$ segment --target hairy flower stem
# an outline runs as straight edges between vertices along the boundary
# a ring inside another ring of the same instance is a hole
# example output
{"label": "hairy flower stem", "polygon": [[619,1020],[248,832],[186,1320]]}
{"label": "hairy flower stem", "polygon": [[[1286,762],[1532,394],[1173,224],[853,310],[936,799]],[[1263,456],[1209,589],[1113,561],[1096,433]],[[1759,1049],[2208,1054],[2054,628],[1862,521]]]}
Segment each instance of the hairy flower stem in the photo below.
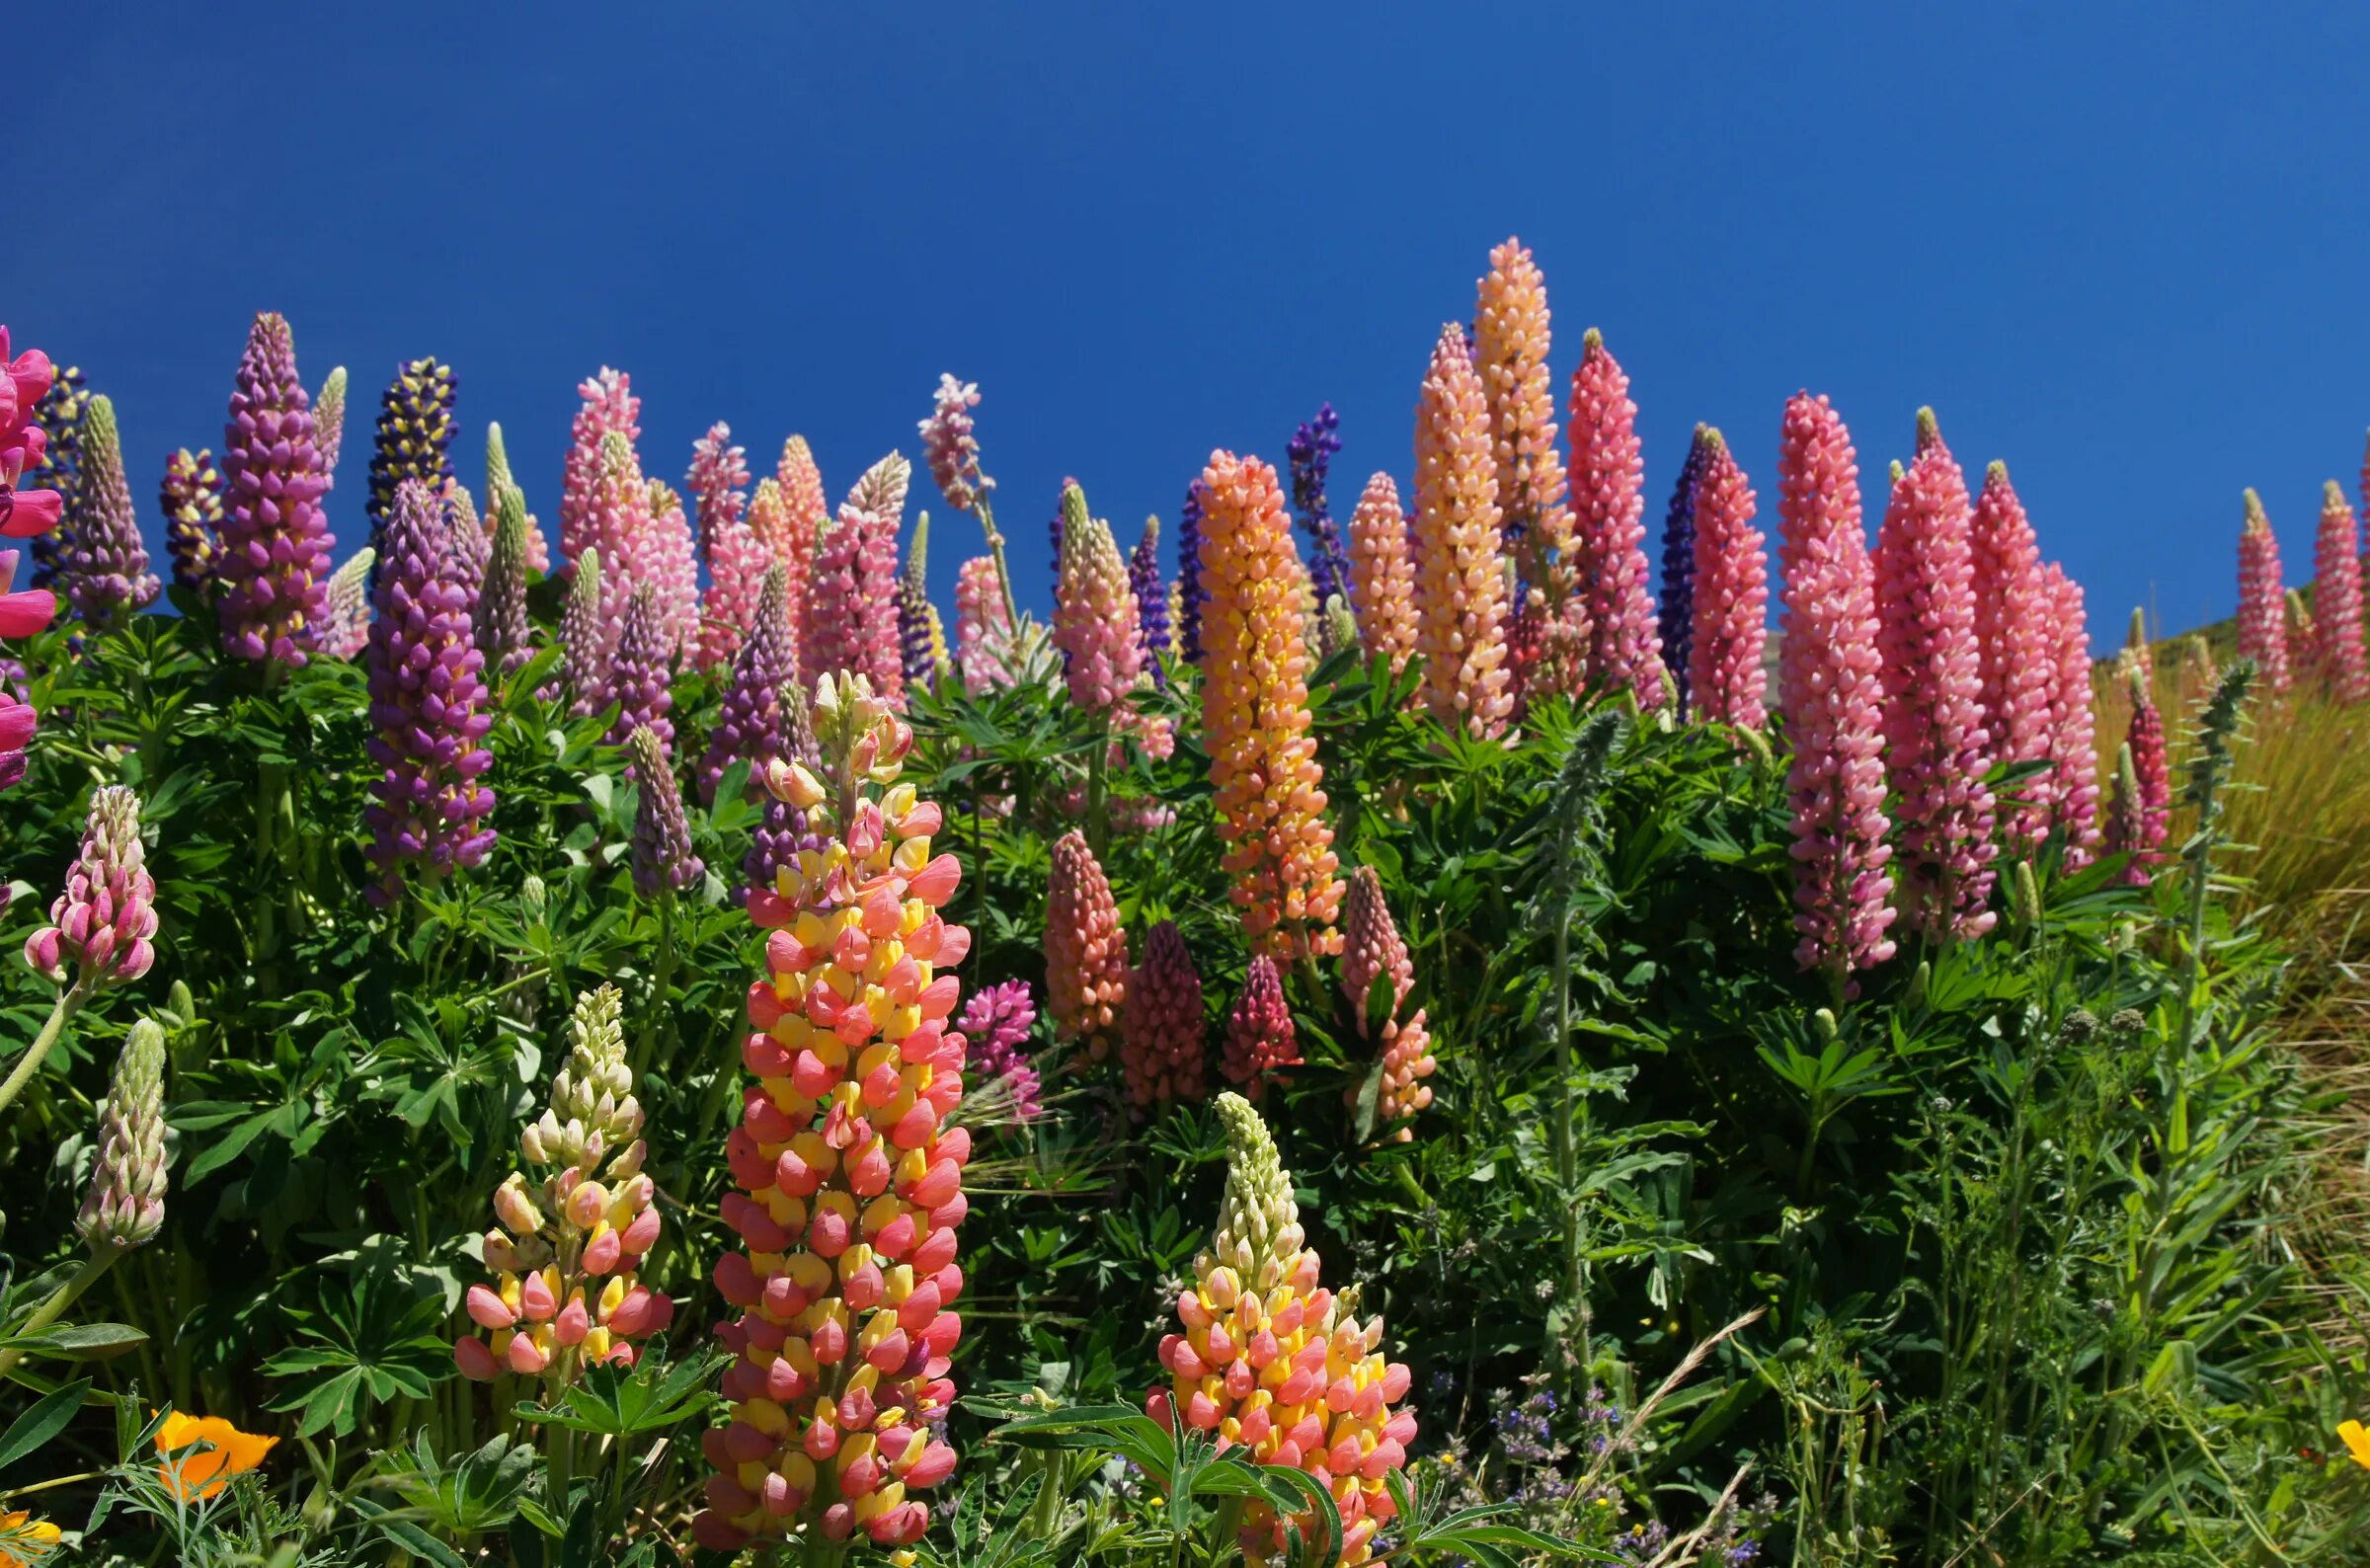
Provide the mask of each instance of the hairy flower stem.
{"label": "hairy flower stem", "polygon": [[[0,1084],[0,1111],[5,1111],[39,1069],[61,1035],[66,1024],[88,999],[90,992],[87,979],[78,979],[58,995],[48,1018],[6,1081]],[[0,1362],[0,1371],[9,1364]]]}
{"label": "hairy flower stem", "polygon": [[978,494],[975,506],[982,524],[987,544],[994,560],[1010,627],[1018,628],[1020,624],[1020,614],[1011,574],[1008,568],[1004,538],[994,521],[991,505],[984,491]]}
{"label": "hairy flower stem", "polygon": [[[77,1273],[51,1294],[27,1319],[10,1329],[11,1338],[30,1339],[49,1326],[107,1272],[126,1249],[112,1245],[95,1246]],[[0,1352],[0,1377],[5,1377],[26,1354],[26,1348],[20,1345]]]}

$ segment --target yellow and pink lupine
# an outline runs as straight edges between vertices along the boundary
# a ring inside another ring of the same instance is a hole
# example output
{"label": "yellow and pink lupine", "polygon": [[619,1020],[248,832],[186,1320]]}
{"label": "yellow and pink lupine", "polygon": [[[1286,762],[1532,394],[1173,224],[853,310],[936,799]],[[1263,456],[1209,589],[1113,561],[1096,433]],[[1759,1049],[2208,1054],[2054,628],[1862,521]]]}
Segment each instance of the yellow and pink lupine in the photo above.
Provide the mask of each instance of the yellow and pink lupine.
{"label": "yellow and pink lupine", "polygon": [[1420,394],[1415,433],[1415,519],[1413,532],[1418,652],[1424,657],[1424,699],[1435,717],[1479,739],[1504,734],[1515,706],[1505,643],[1513,609],[1503,552],[1495,458],[1485,390],[1474,367],[1462,326],[1450,322],[1441,330]]}

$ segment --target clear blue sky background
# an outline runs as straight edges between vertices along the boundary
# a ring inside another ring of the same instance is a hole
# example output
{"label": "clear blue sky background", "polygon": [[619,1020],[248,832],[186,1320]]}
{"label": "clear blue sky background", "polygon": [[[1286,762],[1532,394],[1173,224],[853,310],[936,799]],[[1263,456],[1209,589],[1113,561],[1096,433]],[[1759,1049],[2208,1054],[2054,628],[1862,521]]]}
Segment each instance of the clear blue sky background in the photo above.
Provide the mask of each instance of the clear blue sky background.
{"label": "clear blue sky background", "polygon": [[[1129,541],[1147,510],[1167,518],[1213,445],[1281,458],[1292,427],[1329,398],[1342,414],[1337,513],[1376,466],[1406,478],[1416,387],[1441,321],[1468,317],[1491,244],[1520,233],[1548,275],[1560,399],[1585,327],[1598,324],[1635,380],[1655,527],[1693,422],[1724,427],[1775,521],[1774,458],[1782,399],[1802,385],[1834,395],[1877,483],[1929,401],[1969,469],[2006,457],[2045,542],[2090,588],[2094,639],[2111,642],[2135,602],[2175,630],[2229,611],[2242,486],[2261,489],[2295,583],[2305,580],[2321,481],[2355,480],[2370,413],[2369,12],[2355,6],[1370,6],[418,4],[33,6],[12,21],[10,239],[0,266],[0,318],[115,396],[142,508],[172,446],[216,444],[246,323],[259,307],[290,315],[307,382],[347,364],[356,392],[334,519],[343,556],[362,535],[362,473],[377,393],[401,357],[434,353],[459,367],[462,475],[479,482],[484,421],[501,420],[531,505],[552,528],[575,383],[604,362],[628,369],[643,400],[645,466],[678,480],[698,432],[723,418],[764,468],[790,431],[811,437],[834,501],[871,459],[913,438],[939,370],[982,383],[981,429],[1026,597],[1050,598],[1044,523],[1066,472]],[[978,533],[930,496],[940,602]]]}

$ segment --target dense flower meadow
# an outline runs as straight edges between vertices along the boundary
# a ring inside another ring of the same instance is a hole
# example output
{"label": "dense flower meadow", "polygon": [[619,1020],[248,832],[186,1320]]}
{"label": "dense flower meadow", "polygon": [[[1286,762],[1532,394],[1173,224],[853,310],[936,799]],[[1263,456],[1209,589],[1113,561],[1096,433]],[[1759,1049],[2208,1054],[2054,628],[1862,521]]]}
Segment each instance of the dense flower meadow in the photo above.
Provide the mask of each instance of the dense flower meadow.
{"label": "dense flower meadow", "polygon": [[[2271,1025],[2285,957],[2236,902],[2229,803],[2252,725],[2368,705],[2358,518],[2334,482],[2319,516],[2311,599],[2287,594],[2270,518],[2250,491],[2239,541],[2237,655],[2168,697],[2143,634],[2101,665],[2083,588],[2051,561],[2003,462],[1972,475],[1923,409],[1873,496],[1841,410],[1806,391],[1772,409],[1778,456],[1757,490],[1742,433],[1698,426],[1653,537],[1629,375],[1594,329],[1558,382],[1544,273],[1510,239],[1411,374],[1412,465],[1331,489],[1358,436],[1324,404],[1268,460],[1220,449],[1176,489],[1177,527],[1118,531],[1071,482],[1054,499],[1052,582],[1014,583],[972,383],[944,376],[908,454],[750,453],[720,422],[673,459],[649,449],[626,372],[588,377],[546,527],[488,425],[481,486],[456,466],[465,377],[434,356],[404,362],[349,443],[346,371],[308,387],[287,319],[259,314],[230,376],[219,448],[177,446],[151,468],[169,560],[150,561],[116,404],[0,334],[0,531],[31,554],[0,553],[0,805],[22,963],[3,1010],[0,1562],[1175,1565],[2345,1562],[2370,1530],[2370,1373],[2309,1328],[2286,1210],[2314,1139],[2309,1098]],[[946,616],[930,598],[927,548],[978,527]],[[339,478],[364,489],[365,538],[332,537]]]}

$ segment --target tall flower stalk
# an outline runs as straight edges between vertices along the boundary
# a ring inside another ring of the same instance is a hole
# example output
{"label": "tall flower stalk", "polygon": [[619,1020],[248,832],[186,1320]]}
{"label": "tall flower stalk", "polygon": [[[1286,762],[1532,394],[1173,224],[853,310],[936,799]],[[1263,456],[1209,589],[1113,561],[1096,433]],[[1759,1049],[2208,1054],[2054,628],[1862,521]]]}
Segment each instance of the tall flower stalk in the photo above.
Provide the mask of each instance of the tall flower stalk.
{"label": "tall flower stalk", "polygon": [[[809,444],[802,435],[787,437],[775,471],[780,500],[777,525],[772,514],[759,515],[752,501],[751,527],[786,572],[791,626],[801,648],[805,647],[816,546],[830,516],[823,480]],[[810,678],[821,675],[822,670],[803,670]]]}
{"label": "tall flower stalk", "polygon": [[2244,493],[2245,518],[2241,537],[2237,638],[2239,654],[2254,664],[2263,688],[2277,694],[2287,690],[2291,680],[2290,658],[2283,578],[2277,541],[2256,493],[2251,488]]}
{"label": "tall flower stalk", "polygon": [[330,483],[315,443],[310,399],[298,377],[291,332],[283,316],[265,312],[253,325],[230,405],[222,461],[226,497],[218,615],[225,649],[231,656],[270,670],[304,665],[323,613],[334,541],[319,504]]}
{"label": "tall flower stalk", "polygon": [[1203,985],[1181,933],[1171,919],[1156,922],[1146,935],[1143,959],[1128,978],[1120,1058],[1130,1104],[1140,1112],[1174,1102],[1196,1102],[1206,1093]]}
{"label": "tall flower stalk", "polygon": [[2083,588],[2052,562],[2043,568],[2044,589],[2051,605],[2053,662],[2050,700],[2052,723],[2049,793],[2052,804],[2052,827],[2064,835],[2064,865],[2068,871],[2080,870],[2095,859],[2100,842],[2092,662]]}
{"label": "tall flower stalk", "polygon": [[1423,656],[1425,704],[1442,724],[1485,740],[1505,733],[1515,699],[1506,661],[1506,634],[1512,608],[1502,547],[1495,462],[1485,390],[1472,364],[1462,329],[1453,322],[1442,329],[1419,399],[1416,432],[1414,557],[1418,651]]}
{"label": "tall flower stalk", "polygon": [[[1351,878],[1345,919],[1345,945],[1340,968],[1341,986],[1362,1038],[1380,1045],[1375,1118],[1377,1127],[1387,1128],[1409,1121],[1432,1102],[1433,1090],[1424,1082],[1435,1070],[1424,1009],[1400,1016],[1414,982],[1412,961],[1385,902],[1380,878],[1372,867],[1362,865]],[[1400,1124],[1389,1136],[1399,1141],[1411,1140],[1412,1129]],[[1376,985],[1387,980],[1388,997],[1377,998]]]}
{"label": "tall flower stalk", "polygon": [[1171,636],[1169,596],[1162,583],[1158,555],[1160,528],[1158,515],[1147,515],[1138,543],[1129,557],[1129,583],[1138,604],[1138,641],[1144,671],[1155,685],[1164,685],[1167,677],[1159,656],[1168,650]]}
{"label": "tall flower stalk", "polygon": [[166,542],[176,585],[201,596],[211,592],[221,553],[222,479],[208,448],[193,451],[183,446],[169,458],[159,494],[160,507],[166,517]]}
{"label": "tall flower stalk", "polygon": [[1709,457],[1708,427],[1698,422],[1675,484],[1663,529],[1661,594],[1657,609],[1657,634],[1661,652],[1676,686],[1677,705],[1682,718],[1688,713],[1690,701],[1689,670],[1692,657],[1695,567],[1695,513],[1698,490]]}
{"label": "tall flower stalk", "polygon": [[749,788],[753,797],[760,792],[765,764],[786,753],[784,691],[798,678],[790,639],[786,574],[776,565],[766,572],[749,638],[741,645],[698,774],[699,796],[704,803],[713,805],[722,775],[735,760],[750,764]]}
{"label": "tall flower stalk", "polygon": [[[1597,689],[1616,692],[1626,685],[1642,709],[1657,709],[1663,700],[1664,659],[1649,591],[1650,568],[1643,546],[1643,465],[1628,378],[1593,327],[1583,338],[1583,358],[1574,373],[1569,408],[1576,573],[1587,637],[1587,680]],[[1699,540],[1696,546],[1698,569],[1703,558]]]}
{"label": "tall flower stalk", "polygon": [[1767,633],[1767,557],[1764,535],[1752,526],[1757,499],[1717,430],[1705,431],[1706,462],[1697,489],[1689,685],[1698,719],[1760,731],[1766,725],[1764,653]]}
{"label": "tall flower stalk", "polygon": [[1522,575],[1542,596],[1536,612],[1550,615],[1559,608],[1572,585],[1571,521],[1557,437],[1552,378],[1548,363],[1551,347],[1551,318],[1541,272],[1529,249],[1513,237],[1490,251],[1490,271],[1477,282],[1471,353],[1487,401],[1504,549],[1522,565]]}
{"label": "tall flower stalk", "polygon": [[1181,648],[1181,656],[1187,664],[1200,665],[1203,659],[1201,629],[1207,595],[1201,585],[1201,549],[1203,506],[1203,482],[1198,476],[1189,485],[1180,512],[1178,545],[1179,555],[1177,634]]}
{"label": "tall flower stalk", "polygon": [[903,661],[899,634],[897,542],[911,465],[900,454],[890,453],[861,477],[818,546],[799,664],[803,672],[846,671],[863,674],[880,698],[904,709]]}
{"label": "tall flower stalk", "polygon": [[[2036,536],[2003,463],[1991,463],[1971,519],[1975,631],[1979,653],[1980,700],[1992,753],[2002,763],[2025,763],[2048,758],[2053,721],[2051,692],[2054,681],[2054,606],[2048,603]],[[2009,848],[2026,854],[2046,835],[2054,806],[2052,774],[2044,772],[2018,785],[2018,798],[2008,805],[2003,830]]]}
{"label": "tall flower stalk", "polygon": [[1370,657],[1384,657],[1395,677],[1417,651],[1418,639],[1414,568],[1410,550],[1410,528],[1394,482],[1387,472],[1372,475],[1352,515],[1349,531],[1350,601],[1356,615],[1363,647]]}
{"label": "tall flower stalk", "polygon": [[638,588],[626,609],[623,629],[617,643],[604,697],[619,709],[606,738],[609,745],[625,745],[636,732],[651,731],[663,753],[671,757],[674,729],[669,716],[672,700],[668,659],[668,634],[660,592],[654,585]]}
{"label": "tall flower stalk", "polygon": [[530,662],[534,654],[526,598],[532,529],[522,494],[515,486],[505,486],[490,495],[496,513],[485,573],[472,617],[475,639],[488,665],[506,677]]}
{"label": "tall flower stalk", "polygon": [[1044,943],[1048,1011],[1054,1021],[1058,1040],[1076,1043],[1088,1062],[1102,1062],[1119,1043],[1129,981],[1128,942],[1106,875],[1083,833],[1072,828],[1054,845],[1047,900]]}
{"label": "tall flower stalk", "polygon": [[2155,867],[2164,863],[2172,801],[2166,730],[2150,689],[2135,664],[2128,667],[2126,676],[2131,713],[2126,738],[2119,749],[2116,799],[2104,831],[2103,851],[2128,857],[2118,880],[2129,886],[2148,887]]}
{"label": "tall flower stalk", "polygon": [[1278,966],[1272,958],[1262,953],[1251,960],[1243,984],[1226,1016],[1222,1067],[1224,1077],[1255,1102],[1262,1100],[1269,1086],[1283,1076],[1285,1069],[1302,1064],[1304,1059]]}
{"label": "tall flower stalk", "polygon": [[1319,604],[1346,588],[1347,563],[1343,556],[1338,527],[1330,512],[1327,486],[1330,458],[1341,449],[1338,416],[1329,403],[1321,404],[1314,418],[1298,426],[1288,444],[1287,455],[1293,508],[1310,542],[1310,578]]}
{"label": "tall flower stalk", "polygon": [[118,431],[111,399],[101,394],[90,399],[81,433],[80,470],[74,492],[74,516],[60,562],[59,582],[80,619],[95,631],[104,631],[124,616],[146,607],[160,592],[160,582],[151,572],[123,465]]}
{"label": "tall flower stalk", "polygon": [[2359,527],[2353,510],[2336,481],[2327,483],[2316,542],[2314,602],[2318,634],[2314,655],[2316,671],[2334,700],[2350,704],[2370,700],[2370,665],[2364,645],[2362,568]]}
{"label": "tall flower stalk", "polygon": [[382,561],[389,559],[384,535],[391,519],[398,488],[405,480],[423,480],[432,495],[440,495],[455,476],[449,454],[458,380],[451,368],[431,356],[404,362],[382,395],[370,462],[366,510],[372,524],[368,542]]}

